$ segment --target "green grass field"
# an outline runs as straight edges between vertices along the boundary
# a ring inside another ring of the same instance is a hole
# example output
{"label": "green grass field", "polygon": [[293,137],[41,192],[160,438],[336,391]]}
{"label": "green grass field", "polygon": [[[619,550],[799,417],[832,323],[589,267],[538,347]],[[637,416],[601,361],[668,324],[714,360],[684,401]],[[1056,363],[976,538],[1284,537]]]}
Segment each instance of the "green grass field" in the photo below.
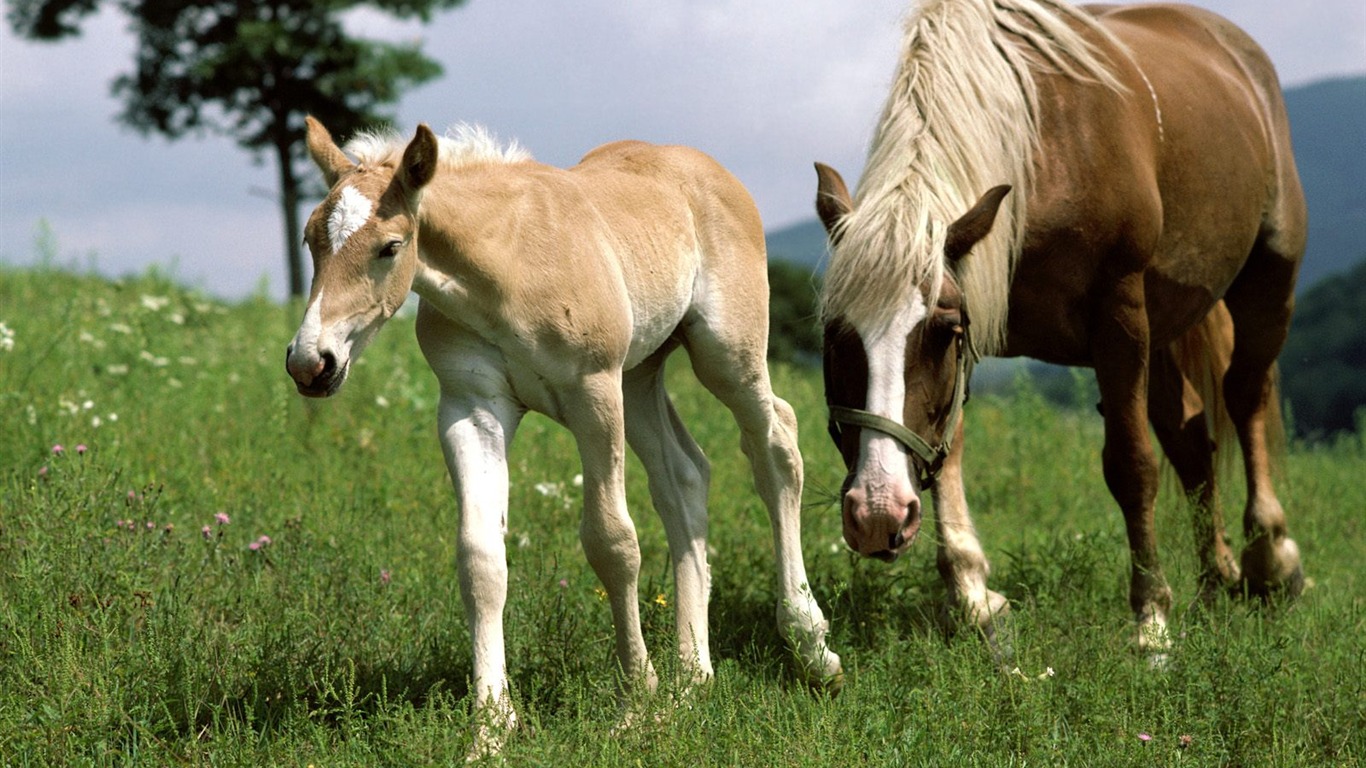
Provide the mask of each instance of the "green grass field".
{"label": "green grass field", "polygon": [[[470,744],[469,651],[453,557],[456,511],[434,431],[435,382],[419,356],[408,319],[395,319],[366,353],[341,396],[322,403],[299,399],[283,370],[284,348],[302,312],[259,301],[227,305],[178,288],[155,274],[116,283],[41,268],[0,270],[0,738],[0,765],[422,765],[459,762]],[[968,407],[968,495],[994,569],[991,584],[1012,600],[1016,674],[1001,671],[977,636],[947,636],[936,619],[943,599],[928,538],[896,565],[858,560],[843,548],[835,493],[844,472],[824,433],[819,372],[779,367],[774,386],[798,410],[808,474],[803,538],[813,588],[832,622],[831,646],[844,657],[848,682],[837,698],[811,694],[798,683],[773,623],[772,541],[728,415],[694,382],[681,357],[670,372],[678,408],[712,461],[713,684],[680,705],[671,704],[672,606],[665,542],[638,465],[631,466],[629,493],[643,548],[642,597],[647,639],[664,682],[648,723],[618,733],[609,611],[577,542],[577,458],[568,433],[542,417],[528,417],[513,448],[507,628],[513,694],[528,727],[506,746],[506,764],[599,766],[1098,765],[1354,765],[1366,763],[1366,598],[1363,583],[1366,446],[1358,439],[1290,451],[1280,489],[1312,586],[1292,608],[1226,602],[1196,610],[1191,521],[1169,478],[1158,509],[1164,561],[1177,598],[1173,663],[1156,673],[1131,650],[1123,524],[1100,479],[1100,422],[1090,407],[1055,411],[1023,383],[1009,399],[978,397]],[[1239,544],[1240,489],[1226,494]]]}

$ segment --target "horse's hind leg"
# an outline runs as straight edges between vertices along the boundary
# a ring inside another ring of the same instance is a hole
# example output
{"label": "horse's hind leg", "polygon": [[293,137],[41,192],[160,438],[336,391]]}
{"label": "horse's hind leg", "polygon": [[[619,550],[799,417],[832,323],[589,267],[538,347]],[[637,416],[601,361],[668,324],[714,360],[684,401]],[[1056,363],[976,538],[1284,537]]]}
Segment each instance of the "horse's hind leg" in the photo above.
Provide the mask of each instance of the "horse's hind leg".
{"label": "horse's hind leg", "polygon": [[708,516],[707,503],[710,468],[707,460],[679,418],[663,385],[663,354],[626,373],[623,385],[627,441],[642,463],[648,475],[651,497],[666,530],[675,578],[675,608],[679,658],[690,674],[693,682],[709,679],[713,673],[709,652],[708,609],[710,578],[706,549]]}
{"label": "horse's hind leg", "polygon": [[803,466],[797,440],[797,422],[792,407],[772,392],[765,358],[767,318],[761,314],[745,323],[730,324],[735,338],[728,342],[700,320],[691,324],[686,333],[685,343],[698,379],[732,412],[740,429],[742,450],[752,466],[756,487],[769,512],[774,537],[781,599],[777,609],[779,628],[797,656],[801,671],[809,683],[836,688],[843,682],[840,660],[826,645],[828,625],[808,583],[800,545],[800,519]]}
{"label": "horse's hind leg", "polygon": [[1224,382],[1225,400],[1242,448],[1248,492],[1244,521],[1245,547],[1241,556],[1243,585],[1250,594],[1262,595],[1280,591],[1294,597],[1304,586],[1298,547],[1288,536],[1285,514],[1272,486],[1272,453],[1281,430],[1274,365],[1287,334],[1294,300],[1293,289],[1299,259],[1285,256],[1271,245],[1273,238],[1263,238],[1224,298],[1233,320],[1235,340],[1230,367]]}
{"label": "horse's hind leg", "polygon": [[1154,352],[1149,371],[1149,419],[1165,454],[1175,470],[1192,507],[1197,549],[1201,565],[1200,592],[1202,599],[1209,600],[1238,581],[1239,568],[1227,542],[1222,509],[1218,498],[1214,446],[1207,423],[1206,403],[1179,364],[1173,348],[1168,347]]}

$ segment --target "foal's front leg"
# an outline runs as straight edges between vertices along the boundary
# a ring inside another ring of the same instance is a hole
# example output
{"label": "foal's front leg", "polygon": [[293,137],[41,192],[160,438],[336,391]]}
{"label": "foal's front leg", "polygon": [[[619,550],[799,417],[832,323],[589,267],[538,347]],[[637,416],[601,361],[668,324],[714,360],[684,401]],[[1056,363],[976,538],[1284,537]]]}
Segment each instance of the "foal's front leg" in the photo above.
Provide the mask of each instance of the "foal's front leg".
{"label": "foal's front leg", "polygon": [[616,652],[624,679],[624,700],[639,689],[652,693],[657,685],[657,677],[648,657],[642,634],[638,595],[638,580],[641,558],[635,527],[627,509],[625,490],[625,429],[621,371],[609,371],[585,376],[579,392],[561,392],[563,407],[562,420],[576,438],[583,466],[584,509],[580,529],[580,537],[587,559],[606,590],[611,607],[616,637]]}
{"label": "foal's front leg", "polygon": [[506,673],[503,613],[507,595],[508,577],[504,539],[507,529],[508,491],[507,447],[521,418],[521,410],[508,399],[483,399],[442,393],[438,412],[440,438],[460,508],[457,560],[462,597],[473,646],[473,680],[477,722],[473,755],[499,751],[506,732],[516,727],[518,720],[509,696]]}

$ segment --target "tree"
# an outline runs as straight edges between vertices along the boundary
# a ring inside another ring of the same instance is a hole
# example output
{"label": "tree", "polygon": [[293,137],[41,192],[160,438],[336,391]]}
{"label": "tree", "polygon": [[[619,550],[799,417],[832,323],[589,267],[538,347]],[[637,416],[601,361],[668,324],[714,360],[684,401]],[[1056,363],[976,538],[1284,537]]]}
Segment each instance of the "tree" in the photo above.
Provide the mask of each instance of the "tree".
{"label": "tree", "polygon": [[[395,103],[404,92],[441,74],[441,65],[423,55],[418,44],[391,44],[348,37],[341,24],[342,13],[364,5],[398,18],[428,21],[434,11],[458,6],[464,0],[287,0],[278,3],[259,0],[108,0],[129,16],[139,39],[134,71],[116,78],[111,89],[124,103],[118,120],[144,134],[158,133],[172,139],[207,130],[229,136],[256,157],[271,152],[278,166],[290,295],[304,294],[299,206],[305,190],[297,163],[305,162],[304,117],[310,113],[341,136],[393,120],[384,108]],[[56,40],[79,34],[79,23],[98,8],[99,0],[8,0],[8,20],[17,35],[37,40]]]}

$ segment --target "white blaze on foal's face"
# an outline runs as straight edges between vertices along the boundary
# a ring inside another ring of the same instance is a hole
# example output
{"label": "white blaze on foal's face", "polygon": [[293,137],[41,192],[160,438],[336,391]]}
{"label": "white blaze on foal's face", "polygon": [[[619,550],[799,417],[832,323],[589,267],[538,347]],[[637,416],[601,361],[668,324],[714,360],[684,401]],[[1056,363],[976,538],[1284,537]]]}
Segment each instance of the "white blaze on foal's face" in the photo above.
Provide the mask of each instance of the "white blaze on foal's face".
{"label": "white blaze on foal's face", "polygon": [[369,164],[356,164],[337,147],[321,124],[309,118],[307,141],[309,150],[332,189],[326,199],[310,214],[304,237],[313,257],[314,271],[310,301],[302,323],[287,352],[287,369],[302,394],[319,397],[334,394],[345,380],[351,361],[358,356],[383,323],[396,312],[410,292],[418,264],[418,212],[422,188],[434,177],[438,160],[437,139],[424,125],[401,153]]}

